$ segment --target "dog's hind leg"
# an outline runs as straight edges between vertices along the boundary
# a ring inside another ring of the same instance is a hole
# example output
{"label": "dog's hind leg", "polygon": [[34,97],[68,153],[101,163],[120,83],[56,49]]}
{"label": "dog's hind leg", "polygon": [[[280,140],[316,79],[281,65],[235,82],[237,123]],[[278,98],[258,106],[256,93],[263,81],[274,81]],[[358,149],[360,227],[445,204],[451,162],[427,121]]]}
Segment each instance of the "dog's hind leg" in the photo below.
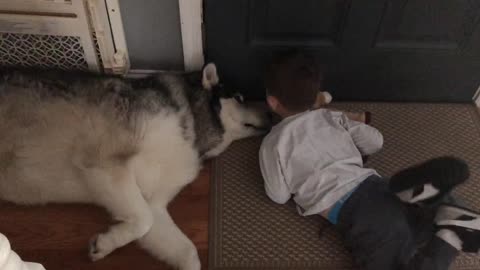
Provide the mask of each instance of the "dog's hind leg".
{"label": "dog's hind leg", "polygon": [[190,240],[177,226],[171,218],[164,205],[156,205],[152,204],[152,209],[154,217],[154,223],[150,231],[139,240],[140,245],[156,257],[181,270],[201,270],[201,265],[196,248]]}
{"label": "dog's hind leg", "polygon": [[132,170],[129,170],[127,166],[123,168],[119,166],[113,169],[91,169],[87,175],[90,176],[87,181],[89,185],[90,192],[92,192],[96,203],[106,208],[119,223],[111,226],[107,232],[98,234],[91,240],[89,248],[89,255],[92,260],[97,260],[103,258],[117,248],[125,245],[145,235],[151,228],[153,221],[153,216],[149,206],[142,195],[140,190],[136,183]]}

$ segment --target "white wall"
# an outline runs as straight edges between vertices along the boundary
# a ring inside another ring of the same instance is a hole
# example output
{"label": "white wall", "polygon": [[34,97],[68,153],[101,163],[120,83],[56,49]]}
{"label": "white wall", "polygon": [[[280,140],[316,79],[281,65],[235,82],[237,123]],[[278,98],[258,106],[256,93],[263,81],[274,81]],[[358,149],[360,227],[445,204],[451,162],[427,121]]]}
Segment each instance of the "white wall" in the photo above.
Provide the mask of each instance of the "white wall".
{"label": "white wall", "polygon": [[183,53],[178,0],[119,0],[126,38],[131,64],[131,69],[173,70],[183,70]]}

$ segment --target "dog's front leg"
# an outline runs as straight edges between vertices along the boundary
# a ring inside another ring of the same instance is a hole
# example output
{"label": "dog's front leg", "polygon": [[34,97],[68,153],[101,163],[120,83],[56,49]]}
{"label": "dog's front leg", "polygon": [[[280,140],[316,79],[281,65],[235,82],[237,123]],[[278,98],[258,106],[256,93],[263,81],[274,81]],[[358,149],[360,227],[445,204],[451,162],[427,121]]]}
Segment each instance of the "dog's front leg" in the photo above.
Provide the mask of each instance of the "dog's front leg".
{"label": "dog's front leg", "polygon": [[89,253],[92,260],[97,260],[103,258],[117,248],[125,245],[140,238],[149,231],[153,223],[153,216],[150,208],[137,185],[131,170],[126,167],[118,167],[113,169],[91,169],[85,171],[89,188],[93,196],[96,203],[106,208],[119,223],[111,226],[107,232],[99,234],[93,238],[90,244]]}
{"label": "dog's front leg", "polygon": [[154,224],[149,232],[139,240],[140,245],[147,250],[154,256],[181,270],[201,270],[201,265],[196,248],[190,240],[177,226],[171,218],[165,206],[160,204],[156,205],[152,204],[152,210],[154,217]]}

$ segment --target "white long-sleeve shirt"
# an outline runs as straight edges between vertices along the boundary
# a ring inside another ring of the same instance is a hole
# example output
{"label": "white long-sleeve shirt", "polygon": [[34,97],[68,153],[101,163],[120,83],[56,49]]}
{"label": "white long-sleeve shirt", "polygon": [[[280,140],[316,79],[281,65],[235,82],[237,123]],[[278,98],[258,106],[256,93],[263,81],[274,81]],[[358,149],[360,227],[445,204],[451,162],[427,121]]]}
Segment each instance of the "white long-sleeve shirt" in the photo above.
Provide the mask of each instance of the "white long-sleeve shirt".
{"label": "white long-sleeve shirt", "polygon": [[383,144],[383,137],[377,129],[363,123],[350,120],[342,113],[325,109],[319,109],[299,114],[286,118],[276,125],[263,141],[260,150],[260,165],[265,184],[265,189],[268,196],[274,201],[281,204],[286,203],[292,195],[299,209],[300,214],[305,215],[317,214],[329,208],[350,191],[371,175],[377,174],[374,169],[363,168],[362,155],[369,155],[380,150]]}

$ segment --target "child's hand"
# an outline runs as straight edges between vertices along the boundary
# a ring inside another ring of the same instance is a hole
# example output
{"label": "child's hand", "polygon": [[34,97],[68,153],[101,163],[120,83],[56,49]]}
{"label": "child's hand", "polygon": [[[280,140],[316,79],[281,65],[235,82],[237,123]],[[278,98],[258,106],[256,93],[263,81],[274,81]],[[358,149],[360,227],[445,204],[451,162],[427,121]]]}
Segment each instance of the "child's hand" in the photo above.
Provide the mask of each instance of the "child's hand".
{"label": "child's hand", "polygon": [[367,111],[367,112],[358,113],[350,112],[345,112],[345,115],[351,120],[364,123],[366,124],[370,124],[371,120],[371,113]]}
{"label": "child's hand", "polygon": [[[324,106],[329,104],[332,100],[332,97],[330,93],[326,91],[325,91],[318,92],[316,101],[313,107],[313,109],[318,109]],[[344,112],[347,117],[351,120],[361,122],[367,124],[369,124],[371,119],[371,113],[369,112],[358,113],[350,112]]]}

